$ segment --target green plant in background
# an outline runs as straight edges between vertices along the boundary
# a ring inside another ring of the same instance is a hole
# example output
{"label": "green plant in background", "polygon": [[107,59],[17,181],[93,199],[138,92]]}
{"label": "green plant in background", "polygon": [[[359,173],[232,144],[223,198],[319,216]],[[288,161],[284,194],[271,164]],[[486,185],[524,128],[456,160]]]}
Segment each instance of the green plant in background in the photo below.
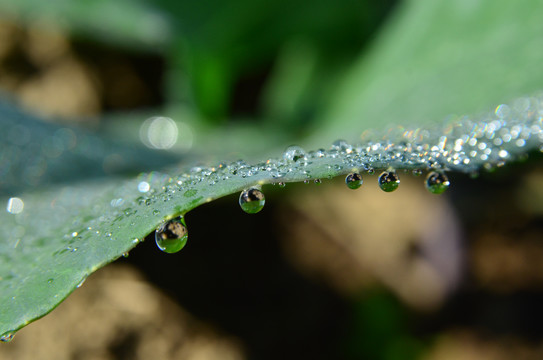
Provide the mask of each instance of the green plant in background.
{"label": "green plant in background", "polygon": [[[7,105],[3,107],[3,190],[7,211],[0,215],[0,335],[7,342],[19,328],[51,311],[94,271],[127,253],[157,227],[157,243],[170,252],[181,249],[187,240],[187,228],[182,217],[191,209],[225,195],[271,184],[325,179],[348,174],[347,185],[352,189],[361,183],[364,172],[385,171],[378,183],[384,191],[394,191],[399,185],[397,170],[428,171],[427,186],[432,193],[442,193],[449,185],[445,171],[473,172],[499,167],[539,149],[543,143],[543,97],[534,94],[543,87],[539,66],[542,53],[539,17],[543,6],[526,1],[511,4],[501,1],[474,3],[468,0],[454,2],[410,1],[401,3],[368,52],[357,56],[335,41],[338,37],[361,42],[371,31],[362,27],[358,36],[351,35],[369,11],[385,11],[368,3],[353,13],[350,1],[342,2],[334,13],[327,2],[311,3],[315,13],[298,29],[292,24],[303,18],[309,2],[283,3],[251,2],[240,0],[234,3],[182,4],[166,1],[151,12],[147,3],[123,4],[117,9],[107,2],[95,4],[94,12],[112,14],[126,7],[144,26],[132,32],[133,22],[117,22],[115,17],[107,18],[102,27],[121,36],[110,40],[134,46],[160,47],[169,61],[170,117],[180,114],[174,105],[182,101],[201,140],[194,152],[252,153],[254,159],[221,162],[189,168],[173,165],[177,154],[147,150],[130,143],[122,144],[107,138],[119,133],[96,134],[63,126],[46,126]],[[226,136],[223,120],[229,115],[228,106],[234,82],[252,68],[269,66],[271,54],[279,53],[261,98],[260,121],[234,123]],[[98,23],[80,20],[85,10],[69,2],[61,2],[60,12],[73,32],[104,38],[92,31]],[[240,205],[249,213],[258,212],[265,201],[258,188],[240,197]],[[23,17],[35,10],[34,1],[12,2],[0,1],[0,8]],[[148,164],[167,169],[134,176],[128,175]],[[90,175],[83,177],[76,176],[73,167],[84,159],[89,162],[81,167]],[[291,142],[302,145],[270,158]],[[18,131],[27,134],[23,144],[10,135]],[[479,111],[515,99],[487,114]],[[442,124],[443,118],[453,112],[476,116],[454,116]],[[358,135],[371,128],[378,131],[364,133],[361,140]],[[304,151],[325,146],[326,150]],[[337,35],[327,39],[330,30]]]}

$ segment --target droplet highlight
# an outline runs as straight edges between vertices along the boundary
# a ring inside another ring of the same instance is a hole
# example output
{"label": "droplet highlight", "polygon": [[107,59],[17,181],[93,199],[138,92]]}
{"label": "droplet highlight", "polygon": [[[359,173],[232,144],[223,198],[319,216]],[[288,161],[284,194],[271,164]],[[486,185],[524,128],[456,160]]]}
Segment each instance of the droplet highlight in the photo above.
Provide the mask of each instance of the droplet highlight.
{"label": "droplet highlight", "polygon": [[253,214],[257,213],[261,211],[265,204],[265,199],[264,195],[260,190],[255,188],[250,188],[252,189],[245,190],[240,194],[239,201],[240,206],[245,213]]}
{"label": "droplet highlight", "polygon": [[441,194],[447,190],[450,186],[450,182],[448,178],[444,173],[440,172],[430,172],[427,177],[425,183],[427,190],[434,194]]}
{"label": "droplet highlight", "polygon": [[400,183],[400,180],[398,176],[395,171],[385,171],[379,176],[378,181],[380,187],[383,191],[387,192],[391,192],[395,191],[398,187]]}
{"label": "droplet highlight", "polygon": [[355,189],[359,189],[363,182],[362,176],[358,173],[351,173],[346,176],[345,181],[347,187],[354,190]]}
{"label": "droplet highlight", "polygon": [[6,208],[7,212],[14,214],[19,214],[23,212],[24,208],[24,204],[23,200],[17,197],[13,197],[8,200]]}
{"label": "droplet highlight", "polygon": [[175,253],[181,250],[186,244],[188,237],[188,231],[183,217],[178,217],[170,220],[161,225],[155,232],[155,240],[158,248],[164,252],[169,253]]}

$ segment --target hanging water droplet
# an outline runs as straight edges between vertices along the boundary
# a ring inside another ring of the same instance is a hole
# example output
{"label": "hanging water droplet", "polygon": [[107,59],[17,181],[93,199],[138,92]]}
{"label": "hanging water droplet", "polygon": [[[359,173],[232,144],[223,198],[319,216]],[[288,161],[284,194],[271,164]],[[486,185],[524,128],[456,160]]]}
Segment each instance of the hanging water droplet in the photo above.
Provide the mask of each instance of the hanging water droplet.
{"label": "hanging water droplet", "polygon": [[284,182],[279,182],[278,185],[280,188],[284,188],[286,185],[286,183]]}
{"label": "hanging water droplet", "polygon": [[421,176],[423,172],[422,171],[421,169],[414,169],[412,172],[413,175],[416,176]]}
{"label": "hanging water droplet", "polygon": [[315,179],[314,182],[316,185],[320,185],[322,182],[322,180],[320,179]]}
{"label": "hanging water droplet", "polygon": [[346,176],[345,181],[346,185],[351,189],[357,189],[362,185],[363,181],[362,176],[358,173],[351,173]]}
{"label": "hanging water droplet", "polygon": [[441,194],[449,188],[450,184],[448,177],[444,173],[440,172],[432,172],[429,173],[425,183],[426,187],[431,193],[436,194]]}
{"label": "hanging water droplet", "polygon": [[382,190],[386,192],[390,192],[395,191],[398,187],[400,183],[400,180],[395,171],[385,171],[379,176],[378,181],[379,185]]}
{"label": "hanging water droplet", "polygon": [[155,233],[155,240],[157,245],[159,249],[167,253],[175,253],[181,250],[186,244],[188,237],[188,231],[183,217],[177,217],[179,218],[172,219],[166,222],[157,229]]}
{"label": "hanging water droplet", "polygon": [[369,175],[373,175],[375,173],[375,169],[370,167],[367,171]]}
{"label": "hanging water droplet", "polygon": [[309,180],[307,179],[306,178],[303,182],[305,183],[303,184],[309,184]]}
{"label": "hanging water droplet", "polygon": [[16,332],[11,330],[11,331],[4,332],[0,337],[0,341],[3,342],[10,342],[14,337],[15,333]]}
{"label": "hanging water droplet", "polygon": [[258,213],[263,208],[265,203],[265,199],[264,195],[260,190],[255,188],[251,188],[251,189],[243,191],[240,195],[239,199],[239,203],[243,211],[250,214]]}

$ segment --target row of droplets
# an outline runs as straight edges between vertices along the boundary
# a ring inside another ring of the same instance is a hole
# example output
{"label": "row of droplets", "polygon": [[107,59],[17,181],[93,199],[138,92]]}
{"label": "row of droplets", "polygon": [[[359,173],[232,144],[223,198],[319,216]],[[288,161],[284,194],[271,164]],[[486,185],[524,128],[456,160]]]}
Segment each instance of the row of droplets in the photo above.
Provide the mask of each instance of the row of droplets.
{"label": "row of droplets", "polygon": [[[167,253],[175,253],[183,249],[187,242],[188,236],[188,231],[183,216],[182,216],[164,222],[155,232],[155,240],[159,249]],[[265,204],[265,197],[260,188],[254,187],[242,191],[239,198],[239,204],[242,210],[249,214],[254,214],[260,212],[263,208]],[[429,173],[426,179],[425,184],[426,188],[433,194],[441,194],[449,188],[450,182],[445,174],[446,173],[434,171]],[[396,172],[392,170],[382,172],[378,179],[379,186],[383,191],[388,192],[394,191],[399,187],[400,181],[399,177]],[[348,188],[354,190],[360,188],[363,183],[363,179],[361,174],[357,172],[346,175],[345,182]],[[414,171],[414,175],[421,176],[421,171]]]}
{"label": "row of droplets", "polygon": [[[306,153],[299,145],[287,148],[281,159],[270,159],[264,163],[250,165],[240,161],[209,168],[196,167],[165,188],[167,194],[183,190],[185,197],[193,196],[197,191],[191,187],[204,181],[212,185],[233,177],[249,178],[265,173],[277,180],[280,187],[285,187],[284,179],[292,172],[301,172],[307,176],[306,183],[311,179],[310,166],[313,162],[328,161],[329,177],[348,168],[362,169],[370,174],[374,173],[374,167],[383,168],[398,166],[405,169],[414,169],[413,174],[419,177],[424,169],[430,170],[425,183],[426,187],[431,193],[440,194],[449,189],[450,183],[444,171],[453,170],[474,173],[480,168],[490,169],[502,166],[508,161],[526,156],[528,149],[538,148],[543,152],[543,96],[517,99],[512,106],[501,104],[493,112],[475,119],[463,117],[432,129],[420,129],[392,128],[383,133],[366,134],[362,137],[364,144],[352,145],[342,140],[335,141],[329,150],[320,149]],[[187,233],[183,217],[165,222],[156,232],[157,246],[167,252],[178,252],[186,243]],[[243,190],[239,199],[240,206],[246,213],[259,213],[265,204],[265,197],[259,187]],[[386,170],[378,177],[379,187],[386,192],[395,191],[399,186],[400,180],[395,170]],[[358,189],[363,183],[362,175],[356,171],[346,175],[345,182],[350,189]]]}

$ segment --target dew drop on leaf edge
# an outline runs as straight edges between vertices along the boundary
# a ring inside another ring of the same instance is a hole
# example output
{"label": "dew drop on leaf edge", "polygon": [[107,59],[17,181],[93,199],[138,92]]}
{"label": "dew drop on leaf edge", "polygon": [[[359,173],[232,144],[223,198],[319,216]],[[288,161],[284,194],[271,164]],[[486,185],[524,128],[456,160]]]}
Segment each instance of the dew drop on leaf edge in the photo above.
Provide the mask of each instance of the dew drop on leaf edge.
{"label": "dew drop on leaf edge", "polygon": [[260,190],[255,188],[252,188],[247,190],[242,191],[239,198],[239,204],[243,211],[249,214],[253,214],[257,213],[261,211],[265,204],[265,196]]}
{"label": "dew drop on leaf edge", "polygon": [[179,217],[167,221],[158,228],[155,233],[155,240],[158,247],[161,251],[168,253],[175,253],[181,250],[186,245],[188,237],[188,231],[183,217]]}
{"label": "dew drop on leaf edge", "polygon": [[378,179],[379,186],[383,191],[387,192],[391,192],[395,191],[398,187],[400,183],[400,180],[398,176],[395,171],[386,171],[382,173],[381,174]]}
{"label": "dew drop on leaf edge", "polygon": [[14,338],[15,332],[16,331],[9,331],[5,332],[1,335],[0,336],[0,341],[3,342],[9,342]]}
{"label": "dew drop on leaf edge", "polygon": [[358,173],[351,173],[346,176],[345,181],[347,187],[354,190],[360,188],[363,182],[362,176]]}
{"label": "dew drop on leaf edge", "polygon": [[425,185],[429,192],[436,194],[441,194],[447,190],[450,186],[450,182],[448,178],[444,173],[440,172],[432,172],[428,174],[425,183]]}

